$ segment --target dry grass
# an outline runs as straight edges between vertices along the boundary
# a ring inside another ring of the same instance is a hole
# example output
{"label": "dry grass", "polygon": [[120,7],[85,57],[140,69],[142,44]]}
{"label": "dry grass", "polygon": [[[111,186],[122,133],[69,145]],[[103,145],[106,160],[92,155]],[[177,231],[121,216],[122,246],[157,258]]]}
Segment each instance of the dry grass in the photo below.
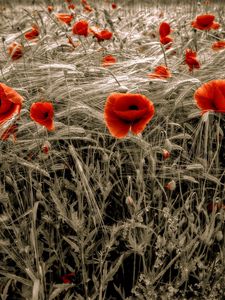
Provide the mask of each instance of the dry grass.
{"label": "dry grass", "polygon": [[[101,46],[90,37],[82,39],[82,44],[75,49],[67,43],[67,36],[72,30],[59,23],[46,10],[45,4],[35,6],[5,7],[0,22],[0,35],[2,39],[0,46],[0,80],[18,91],[25,99],[20,119],[16,143],[0,141],[0,291],[2,300],[87,299],[93,300],[128,299],[148,300],[161,299],[225,299],[225,285],[224,281],[225,265],[224,228],[225,210],[209,213],[207,207],[209,202],[224,201],[224,115],[210,114],[201,115],[193,100],[194,91],[205,81],[225,78],[223,67],[225,63],[224,51],[213,53],[210,46],[216,39],[225,37],[223,7],[218,5],[194,7],[188,4],[180,6],[124,6],[113,12],[107,4],[98,6],[95,13],[84,17],[114,31],[114,39]],[[120,91],[123,85],[132,93],[142,93],[154,102],[156,114],[143,133],[138,136],[130,135],[120,141],[111,137],[104,123],[103,111],[106,98],[111,92]],[[153,39],[152,34],[157,33],[159,24],[164,20],[170,22],[173,31],[174,47],[166,51],[167,63],[173,74],[170,80],[150,80],[147,76],[158,64],[164,64],[164,56],[157,37]],[[29,106],[42,98],[52,101],[54,105],[56,130],[50,134],[29,119]],[[207,9],[214,14],[222,25],[220,31],[207,34],[193,31],[189,22]],[[183,62],[185,49],[197,45],[201,69],[190,73]],[[5,48],[14,40],[22,42],[26,50],[24,56],[19,60],[12,63]],[[26,42],[22,35],[35,22],[40,25],[41,35],[37,43]],[[118,62],[110,68],[101,68],[101,60],[104,54],[111,54],[117,57]],[[63,284],[59,276],[75,271],[74,282],[70,284]],[[40,150],[47,140],[52,145],[48,155]],[[176,181],[176,188],[172,191],[165,190],[165,185],[172,180]],[[166,161],[161,158],[163,149],[170,150],[171,156]],[[158,17],[162,9],[166,15],[162,18]],[[76,19],[84,16],[83,12],[78,12]],[[56,9],[65,11],[61,3]]]}

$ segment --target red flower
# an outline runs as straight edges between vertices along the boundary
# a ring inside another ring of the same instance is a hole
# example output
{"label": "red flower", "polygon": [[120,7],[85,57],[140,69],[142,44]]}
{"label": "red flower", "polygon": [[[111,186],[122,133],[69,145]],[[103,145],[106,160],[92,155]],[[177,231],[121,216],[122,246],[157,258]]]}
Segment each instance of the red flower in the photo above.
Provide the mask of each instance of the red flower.
{"label": "red flower", "polygon": [[73,4],[69,4],[68,7],[68,9],[73,9],[74,10],[75,9],[75,5]]}
{"label": "red flower", "polygon": [[171,33],[171,29],[169,24],[166,22],[162,22],[160,25],[159,30],[160,38],[166,37],[167,36]]}
{"label": "red flower", "polygon": [[[160,25],[159,29],[160,41],[161,44],[166,45],[172,42],[174,40],[169,36],[168,35],[172,32],[169,24],[165,22],[162,22]],[[171,48],[169,47],[171,46],[167,46],[167,49]]]}
{"label": "red flower", "polygon": [[152,78],[156,78],[163,79],[172,77],[172,76],[168,68],[162,65],[160,65],[155,68],[153,73],[149,74],[148,73],[148,77]]}
{"label": "red flower", "polygon": [[48,102],[36,102],[31,105],[30,111],[30,115],[31,119],[40,124],[46,127],[49,131],[54,130],[54,123],[53,119],[54,115],[54,111],[52,103]]}
{"label": "red flower", "polygon": [[135,134],[141,133],[152,118],[154,114],[154,106],[152,102],[145,96],[140,94],[130,94],[118,93],[114,93],[109,95],[106,101],[104,112],[104,116],[106,124],[110,132],[114,137],[121,138],[125,137],[128,133],[130,129]]}
{"label": "red flower", "polygon": [[92,28],[94,27],[90,28],[90,32],[97,38],[98,42],[100,42],[106,40],[110,40],[112,38],[113,34],[113,33],[107,30],[106,29],[99,32],[95,29],[97,28]]}
{"label": "red flower", "polygon": [[221,41],[214,42],[212,45],[212,49],[215,51],[216,51],[220,50],[225,49],[225,41],[223,40],[219,40]]}
{"label": "red flower", "polygon": [[191,23],[194,28],[196,29],[203,30],[218,29],[220,27],[219,23],[215,22],[214,23],[215,16],[213,15],[207,14],[205,15],[200,15],[196,17],[196,20]]}
{"label": "red flower", "polygon": [[13,135],[13,139],[15,143],[16,137],[16,132],[18,128],[18,125],[16,124],[14,124],[12,125],[4,131],[0,138],[0,139],[4,141],[8,139],[11,136],[9,135]]}
{"label": "red flower", "polygon": [[19,95],[16,91],[2,83],[0,83],[0,123],[1,123],[9,119],[20,112],[23,100],[23,97]]}
{"label": "red flower", "polygon": [[68,25],[70,25],[70,24],[73,19],[73,15],[72,15],[65,13],[59,13],[57,14],[56,15],[56,16],[59,21]]}
{"label": "red flower", "polygon": [[202,111],[203,113],[207,111],[209,111],[220,112],[225,113],[225,80],[220,79],[222,80],[213,80],[203,84],[202,86],[197,89],[194,95],[195,100],[197,105]]}
{"label": "red flower", "polygon": [[73,1],[71,0],[65,0],[65,2],[70,3]]}
{"label": "red flower", "polygon": [[53,6],[50,6],[49,4],[48,9],[49,14],[50,13],[54,10]]}
{"label": "red flower", "polygon": [[[173,40],[171,37],[167,36],[163,37],[160,37],[160,42],[161,44],[166,45],[172,42]],[[171,46],[167,46],[167,49],[171,48],[169,47]]]}
{"label": "red flower", "polygon": [[73,25],[72,30],[73,33],[78,35],[82,35],[86,37],[87,37],[88,33],[88,26],[89,26],[87,21],[85,20],[81,20],[77,22]]}
{"label": "red flower", "polygon": [[197,59],[197,53],[191,50],[192,49],[187,49],[186,52],[185,57],[185,61],[188,66],[189,66],[189,71],[192,71],[194,68],[199,69],[200,67],[200,65]]}
{"label": "red flower", "polygon": [[104,67],[109,66],[115,63],[116,63],[116,58],[111,55],[108,55],[104,57],[102,61],[102,64]]}
{"label": "red flower", "polygon": [[116,3],[112,3],[112,9],[116,9],[117,8],[117,4]]}
{"label": "red flower", "polygon": [[33,25],[31,30],[24,35],[27,40],[31,40],[36,39],[39,35],[40,31],[39,33],[39,29],[37,25]]}
{"label": "red flower", "polygon": [[8,51],[10,55],[13,60],[16,60],[22,57],[23,53],[23,49],[22,45],[16,42],[13,42],[13,43],[9,45],[8,50]]}

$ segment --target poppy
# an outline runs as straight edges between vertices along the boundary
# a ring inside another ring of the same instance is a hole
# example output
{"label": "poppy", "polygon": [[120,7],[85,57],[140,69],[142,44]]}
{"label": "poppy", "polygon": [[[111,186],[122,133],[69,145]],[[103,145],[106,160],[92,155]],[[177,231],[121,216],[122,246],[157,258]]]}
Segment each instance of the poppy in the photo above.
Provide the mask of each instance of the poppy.
{"label": "poppy", "polygon": [[111,55],[108,55],[104,57],[102,61],[102,64],[104,67],[109,66],[115,63],[116,63],[116,58],[115,57]]}
{"label": "poppy", "polygon": [[[164,45],[170,44],[173,40],[171,37],[167,36],[163,37],[160,37],[160,43]],[[171,48],[169,47],[171,46],[167,46],[167,49]]]}
{"label": "poppy", "polygon": [[197,59],[197,53],[191,50],[192,49],[187,49],[186,52],[185,57],[185,61],[188,66],[189,66],[189,71],[192,71],[194,68],[199,69],[200,67],[200,65]]}
{"label": "poppy", "polygon": [[73,9],[74,10],[75,9],[75,5],[73,4],[69,4],[68,7],[68,9]]}
{"label": "poppy", "polygon": [[207,111],[209,111],[220,112],[225,113],[225,80],[221,79],[222,80],[213,80],[203,84],[203,85],[196,90],[194,96],[197,106],[201,109],[203,113]]}
{"label": "poppy", "polygon": [[10,87],[2,83],[0,83],[0,123],[1,123],[11,118],[15,114],[21,113],[20,112],[23,100],[23,97]]}
{"label": "poppy", "polygon": [[11,134],[13,137],[13,139],[15,143],[16,137],[16,132],[18,128],[18,125],[14,124],[12,125],[4,131],[0,138],[0,139],[4,141],[8,139],[10,136]]}
{"label": "poppy", "polygon": [[84,7],[84,5],[88,5],[88,2],[85,0],[81,0],[81,3]]}
{"label": "poppy", "polygon": [[138,134],[144,130],[146,126],[152,118],[154,114],[154,106],[152,102],[145,96],[140,94],[134,94],[114,93],[109,95],[106,101],[104,112],[104,116],[106,124],[110,132],[113,136],[117,138],[121,138],[125,137],[128,133],[130,129],[134,134]]}
{"label": "poppy", "polygon": [[224,49],[225,49],[225,41],[223,40],[219,40],[221,41],[217,41],[212,44],[212,48],[214,51],[218,51]]}
{"label": "poppy", "polygon": [[70,3],[73,1],[71,0],[65,0],[65,2]]}
{"label": "poppy", "polygon": [[51,13],[53,10],[54,9],[52,5],[51,7],[49,4],[48,8],[48,12]]}
{"label": "poppy", "polygon": [[61,281],[65,284],[69,284],[73,283],[75,278],[73,277],[75,277],[75,273],[73,272],[71,273],[69,273],[64,275],[60,277]]}
{"label": "poppy", "polygon": [[68,25],[70,25],[70,24],[73,19],[73,15],[65,13],[60,13],[56,14],[56,16],[59,21]]}
{"label": "poppy", "polygon": [[16,42],[13,42],[13,43],[9,45],[8,50],[8,51],[10,55],[13,60],[16,60],[22,57],[23,53],[23,49],[22,45]]}
{"label": "poppy", "polygon": [[93,37],[96,37],[99,43],[100,42],[106,40],[110,40],[112,38],[113,34],[113,33],[107,30],[106,29],[101,31],[97,31],[96,28],[92,28],[94,27],[90,28],[90,32],[95,36]]}
{"label": "poppy", "polygon": [[160,25],[159,30],[159,34],[161,39],[162,38],[168,36],[171,32],[171,30],[170,25],[166,22],[162,22]]}
{"label": "poppy", "polygon": [[162,65],[160,65],[155,68],[153,73],[149,74],[148,73],[148,77],[152,78],[156,78],[163,79],[172,77],[171,73],[167,67]]}
{"label": "poppy", "polygon": [[88,26],[89,26],[87,21],[85,20],[81,20],[77,22],[73,25],[72,30],[73,34],[82,35],[86,37],[87,37],[88,33]]}
{"label": "poppy", "polygon": [[24,37],[28,40],[32,40],[37,38],[38,37],[40,32],[38,27],[37,25],[33,25],[31,30],[26,33],[25,33]]}
{"label": "poppy", "polygon": [[112,9],[116,9],[117,8],[117,4],[116,3],[112,3]]}
{"label": "poppy", "polygon": [[45,126],[49,131],[54,130],[54,123],[53,119],[54,115],[54,111],[52,103],[48,102],[36,102],[31,105],[30,112],[30,118],[41,125]]}
{"label": "poppy", "polygon": [[196,20],[191,23],[193,28],[201,30],[203,30],[218,29],[220,27],[219,23],[215,22],[214,23],[215,16],[213,15],[207,14],[205,15],[200,15],[196,17]]}

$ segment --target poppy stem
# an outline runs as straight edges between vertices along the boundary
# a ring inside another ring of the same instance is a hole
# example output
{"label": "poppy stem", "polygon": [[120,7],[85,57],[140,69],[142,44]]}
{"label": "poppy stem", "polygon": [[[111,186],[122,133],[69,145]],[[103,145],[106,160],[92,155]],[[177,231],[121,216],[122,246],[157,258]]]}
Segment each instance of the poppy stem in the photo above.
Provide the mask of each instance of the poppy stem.
{"label": "poppy stem", "polygon": [[83,42],[80,37],[78,37],[81,44],[84,50],[85,54],[87,54],[87,52]]}
{"label": "poppy stem", "polygon": [[165,66],[168,67],[167,62],[165,50],[163,45],[160,43],[160,44],[163,54]]}

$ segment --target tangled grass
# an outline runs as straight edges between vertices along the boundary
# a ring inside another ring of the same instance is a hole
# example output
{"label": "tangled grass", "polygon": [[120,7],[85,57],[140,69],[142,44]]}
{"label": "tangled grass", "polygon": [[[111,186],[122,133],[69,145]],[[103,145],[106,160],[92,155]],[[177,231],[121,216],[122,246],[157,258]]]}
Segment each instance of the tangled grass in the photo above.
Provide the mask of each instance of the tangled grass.
{"label": "tangled grass", "polygon": [[[193,100],[194,91],[205,81],[225,78],[223,67],[225,63],[224,50],[214,53],[211,48],[212,42],[225,36],[224,9],[222,4],[192,6],[187,3],[182,5],[122,6],[113,12],[108,4],[93,4],[95,11],[86,17],[79,9],[76,18],[84,17],[94,24],[105,26],[114,32],[114,39],[100,45],[91,37],[81,39],[81,43],[75,50],[67,41],[67,35],[71,35],[71,28],[61,24],[46,10],[46,4],[26,6],[22,5],[1,7],[0,33],[2,40],[0,47],[0,80],[18,91],[25,99],[21,113],[16,140],[0,141],[0,291],[2,300],[87,299],[93,300],[128,299],[148,300],[163,299],[225,299],[225,260],[224,229],[225,213],[223,209],[210,212],[206,207],[211,203],[221,202],[225,199],[224,184],[224,115],[209,113],[201,115]],[[137,136],[129,135],[123,139],[117,140],[111,137],[104,123],[103,112],[106,97],[113,92],[118,92],[125,89],[132,93],[144,94],[154,102],[156,114],[143,133]],[[52,101],[55,109],[55,132],[49,133],[29,119],[30,104],[41,99]],[[221,25],[220,30],[208,33],[194,32],[189,23],[198,15],[208,10],[214,14]],[[174,40],[173,47],[164,53],[158,39],[158,26],[164,20],[170,22]],[[190,73],[184,62],[184,49],[197,47],[201,68]],[[157,65],[166,63],[174,76],[167,80],[150,80],[147,76]],[[7,47],[14,39],[23,42],[25,53],[20,60],[13,62],[8,56]],[[37,42],[28,42],[22,37],[34,22],[40,25],[41,34]],[[113,54],[118,62],[109,68],[101,67],[101,59],[106,54]],[[75,272],[72,283],[63,283],[61,275]],[[51,146],[49,153],[43,153],[42,148],[47,140]],[[65,4],[60,3],[55,6],[55,11],[66,11]],[[163,160],[163,148],[170,152],[170,158]],[[173,182],[173,189],[168,191],[165,187],[169,182]],[[162,10],[165,17],[158,17]],[[80,42],[74,36],[74,42]]]}

